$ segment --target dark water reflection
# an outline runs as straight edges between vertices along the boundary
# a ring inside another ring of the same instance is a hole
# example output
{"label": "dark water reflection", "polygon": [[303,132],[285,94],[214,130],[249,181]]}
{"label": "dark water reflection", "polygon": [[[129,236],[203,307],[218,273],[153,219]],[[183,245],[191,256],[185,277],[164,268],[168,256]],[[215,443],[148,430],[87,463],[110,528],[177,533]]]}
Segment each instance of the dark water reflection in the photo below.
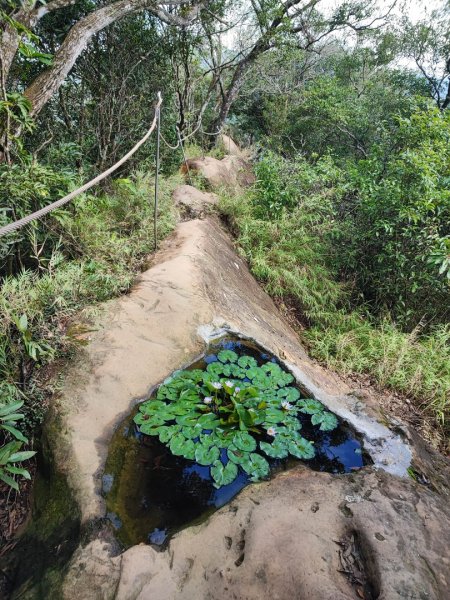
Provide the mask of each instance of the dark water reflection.
{"label": "dark water reflection", "polygon": [[[155,437],[139,435],[133,424],[134,411],[117,431],[111,445],[104,477],[104,485],[109,517],[117,531],[118,538],[127,546],[145,541],[163,549],[170,535],[186,526],[201,521],[217,509],[229,502],[249,481],[247,474],[240,469],[235,481],[217,490],[210,475],[210,468],[171,454],[170,450]],[[303,462],[314,470],[342,474],[362,467],[367,461],[363,454],[361,444],[352,430],[341,421],[336,429],[330,432],[323,432],[311,425],[310,416],[299,414],[302,425],[301,434],[307,439],[314,442],[316,454],[312,460],[300,461],[294,458],[270,460],[272,474],[290,468]],[[190,368],[204,368],[206,364],[217,360],[216,353],[225,347],[241,354],[253,355],[260,365],[270,359],[277,363],[275,358],[262,353],[253,345],[246,342],[227,339],[212,347],[203,360],[193,364]],[[226,454],[223,450],[222,460],[226,463]]]}

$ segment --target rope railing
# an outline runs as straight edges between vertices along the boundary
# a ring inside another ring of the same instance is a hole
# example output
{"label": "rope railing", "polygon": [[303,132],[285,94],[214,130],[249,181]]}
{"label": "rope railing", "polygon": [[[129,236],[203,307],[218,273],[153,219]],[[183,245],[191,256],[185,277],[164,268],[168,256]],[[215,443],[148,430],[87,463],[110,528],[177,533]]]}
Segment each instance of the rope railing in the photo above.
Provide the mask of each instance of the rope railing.
{"label": "rope railing", "polygon": [[[158,128],[158,141],[159,139],[160,110],[162,103],[162,97],[161,92],[158,92],[154,118],[149,129],[142,139],[136,143],[134,147],[118,161],[108,169],[91,180],[62,198],[33,213],[25,217],[0,228],[0,237],[4,236],[23,227],[33,221],[39,219],[58,208],[66,204],[78,196],[94,186],[114,172],[132,156],[136,153],[139,148],[147,141],[157,126]],[[155,212],[157,209],[157,195],[158,189],[157,184],[155,181]],[[159,167],[159,156],[158,158],[157,173],[158,175]]]}

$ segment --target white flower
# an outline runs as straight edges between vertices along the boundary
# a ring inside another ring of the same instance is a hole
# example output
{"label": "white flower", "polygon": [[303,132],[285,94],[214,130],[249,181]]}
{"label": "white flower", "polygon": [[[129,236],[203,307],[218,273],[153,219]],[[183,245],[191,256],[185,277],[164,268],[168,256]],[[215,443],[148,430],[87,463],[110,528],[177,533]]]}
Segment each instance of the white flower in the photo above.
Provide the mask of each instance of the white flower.
{"label": "white flower", "polygon": [[285,400],[281,402],[281,406],[283,409],[288,411],[292,409],[293,407],[293,405],[286,400]]}
{"label": "white flower", "polygon": [[232,381],[227,381],[226,380],[225,385],[229,387],[233,387],[233,385],[234,385]]}
{"label": "white flower", "polygon": [[273,427],[269,427],[267,430],[267,434],[273,437],[276,435],[276,429]]}
{"label": "white flower", "polygon": [[236,394],[240,392],[241,390],[241,388],[237,387],[235,387],[234,394]]}
{"label": "white flower", "polygon": [[212,382],[212,387],[218,390],[222,388],[222,384],[219,382]]}
{"label": "white flower", "polygon": [[205,404],[211,404],[212,402],[212,397],[205,397],[204,400],[203,400]]}

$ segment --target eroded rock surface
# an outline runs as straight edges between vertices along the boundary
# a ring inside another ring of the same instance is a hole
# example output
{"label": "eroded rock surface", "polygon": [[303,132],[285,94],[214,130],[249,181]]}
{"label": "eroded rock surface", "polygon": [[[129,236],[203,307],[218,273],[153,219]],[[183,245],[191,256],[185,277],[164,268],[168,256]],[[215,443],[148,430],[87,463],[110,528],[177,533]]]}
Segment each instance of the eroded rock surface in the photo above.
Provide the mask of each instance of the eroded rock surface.
{"label": "eroded rock surface", "polygon": [[[411,482],[380,472],[360,472],[354,475],[337,477],[299,467],[268,482],[248,487],[233,501],[214,515],[203,525],[186,529],[171,540],[169,551],[160,553],[145,545],[135,546],[120,556],[109,560],[107,546],[99,554],[99,542],[94,542],[84,550],[84,560],[75,560],[66,582],[64,598],[114,598],[118,600],[189,600],[196,599],[227,600],[231,598],[251,600],[270,599],[329,600],[368,599],[446,599],[450,587],[450,559],[445,535],[442,530],[450,525],[449,510],[443,510],[438,497]],[[94,558],[99,567],[90,572],[86,567],[86,557]],[[104,585],[100,585],[106,567]]]}
{"label": "eroded rock surface", "polygon": [[246,158],[246,151],[241,149],[231,137],[225,134],[221,134],[219,141],[219,148],[222,148],[226,154],[231,155],[237,156],[242,158]]}
{"label": "eroded rock surface", "polygon": [[190,185],[181,185],[176,188],[173,193],[173,199],[175,203],[181,210],[182,214],[189,218],[197,218],[202,217],[211,212],[212,207],[216,206],[218,201],[216,194],[201,191]]}
{"label": "eroded rock surface", "polygon": [[223,188],[236,191],[240,188],[244,188],[252,184],[255,180],[250,163],[246,159],[241,156],[231,155],[227,155],[221,160],[208,156],[199,158],[187,159],[187,165],[190,170],[202,176],[209,189],[214,190],[219,190]]}

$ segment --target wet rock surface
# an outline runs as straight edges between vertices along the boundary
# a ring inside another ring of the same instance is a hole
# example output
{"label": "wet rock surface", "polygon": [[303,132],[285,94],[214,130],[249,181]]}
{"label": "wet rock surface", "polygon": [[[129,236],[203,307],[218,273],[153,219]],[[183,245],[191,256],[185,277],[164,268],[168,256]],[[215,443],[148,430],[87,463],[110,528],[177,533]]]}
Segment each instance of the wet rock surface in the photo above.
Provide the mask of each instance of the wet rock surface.
{"label": "wet rock surface", "polygon": [[[203,525],[187,529],[175,536],[166,552],[158,553],[148,546],[135,546],[120,556],[108,560],[108,547],[100,550],[97,540],[84,550],[84,558],[73,562],[64,590],[64,598],[114,598],[118,600],[177,599],[283,599],[341,600],[355,598],[391,600],[397,598],[424,599],[444,599],[448,597],[450,565],[447,542],[442,531],[450,526],[450,516],[447,509],[443,510],[439,497],[414,483],[382,472],[367,471],[348,476],[335,477],[300,467],[269,482],[248,487],[233,501],[214,515]],[[89,556],[99,564],[91,573],[84,567]],[[101,576],[106,563],[108,574]]]}

